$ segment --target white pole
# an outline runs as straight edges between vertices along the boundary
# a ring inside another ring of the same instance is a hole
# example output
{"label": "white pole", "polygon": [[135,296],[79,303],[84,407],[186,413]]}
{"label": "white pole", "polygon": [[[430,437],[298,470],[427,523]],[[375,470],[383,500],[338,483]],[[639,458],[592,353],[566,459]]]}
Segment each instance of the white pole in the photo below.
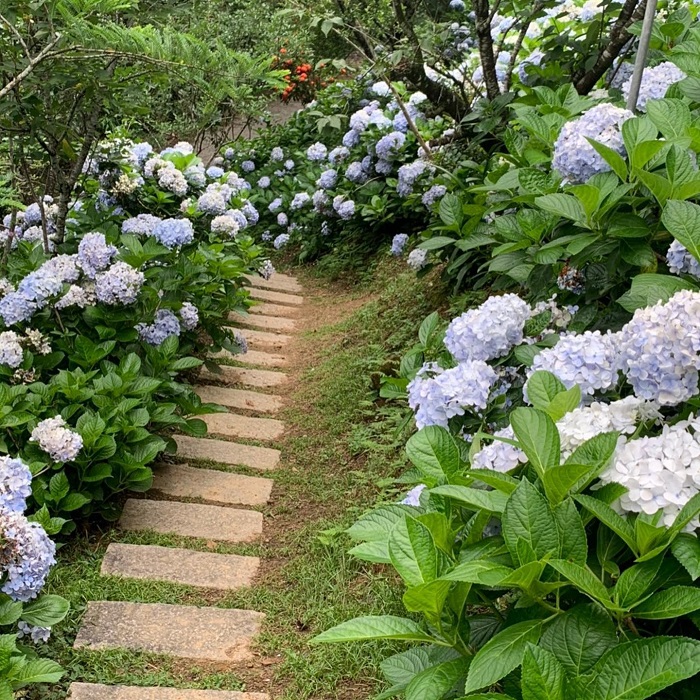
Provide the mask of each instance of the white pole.
{"label": "white pole", "polygon": [[626,107],[629,110],[635,112],[642,76],[646,63],[656,10],[657,4],[657,0],[647,0],[642,30],[639,40],[639,44]]}

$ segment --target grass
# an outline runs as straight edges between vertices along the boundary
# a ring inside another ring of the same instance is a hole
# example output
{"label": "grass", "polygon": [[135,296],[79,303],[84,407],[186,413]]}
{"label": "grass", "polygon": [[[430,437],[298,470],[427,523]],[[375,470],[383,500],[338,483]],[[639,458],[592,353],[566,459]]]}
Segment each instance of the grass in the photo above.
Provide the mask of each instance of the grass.
{"label": "grass", "polygon": [[[73,606],[68,619],[54,633],[47,652],[67,668],[66,680],[57,686],[32,689],[28,696],[31,700],[57,700],[65,698],[69,682],[74,679],[111,684],[152,685],[214,689],[270,691],[286,700],[365,698],[378,687],[379,664],[391,645],[378,643],[314,647],[307,643],[314,634],[353,617],[368,614],[401,613],[400,588],[388,568],[359,563],[346,554],[349,543],[342,531],[379,498],[396,496],[393,477],[406,465],[400,448],[405,439],[404,411],[377,403],[370,376],[396,364],[402,352],[415,342],[418,324],[432,310],[431,285],[386,263],[379,266],[372,286],[349,291],[327,284],[318,292],[318,312],[338,317],[338,307],[356,308],[340,323],[332,322],[302,338],[306,368],[295,384],[284,416],[289,432],[282,444],[284,468],[268,475],[275,480],[274,502],[265,509],[264,541],[255,544],[229,545],[151,533],[128,533],[92,527],[60,551],[60,561],[51,576],[49,591],[66,596]],[[267,617],[256,647],[263,661],[224,671],[147,654],[124,651],[93,652],[72,650],[72,643],[88,600],[121,600],[244,608],[266,612]],[[256,555],[264,560],[262,576],[252,588],[225,593],[172,584],[126,580],[100,576],[99,569],[106,546],[112,541],[186,547],[207,551]]]}

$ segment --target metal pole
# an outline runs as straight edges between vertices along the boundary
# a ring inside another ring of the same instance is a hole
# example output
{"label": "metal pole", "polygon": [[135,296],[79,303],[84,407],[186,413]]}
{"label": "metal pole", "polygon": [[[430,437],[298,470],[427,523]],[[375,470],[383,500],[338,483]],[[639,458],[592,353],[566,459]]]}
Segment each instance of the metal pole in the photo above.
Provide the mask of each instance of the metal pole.
{"label": "metal pole", "polygon": [[626,106],[628,110],[635,112],[642,76],[646,63],[657,5],[657,0],[647,0],[642,30],[639,40],[639,44],[636,56],[635,65],[630,85],[630,89]]}

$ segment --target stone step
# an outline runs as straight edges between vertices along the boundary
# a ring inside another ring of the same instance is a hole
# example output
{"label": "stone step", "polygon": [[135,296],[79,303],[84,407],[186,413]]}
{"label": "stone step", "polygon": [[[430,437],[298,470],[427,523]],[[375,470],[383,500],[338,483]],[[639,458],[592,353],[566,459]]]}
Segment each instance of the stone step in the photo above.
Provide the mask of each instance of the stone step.
{"label": "stone step", "polygon": [[283,292],[291,292],[293,293],[302,291],[302,287],[294,277],[280,273],[276,273],[267,280],[258,275],[244,275],[252,286],[262,288]]}
{"label": "stone step", "polygon": [[250,307],[248,310],[249,314],[284,317],[297,316],[301,309],[296,306],[286,306],[262,302]]}
{"label": "stone step", "polygon": [[103,559],[101,567],[101,575],[133,579],[167,582],[218,590],[232,590],[251,586],[260,566],[259,558],[157,546],[110,543]]}
{"label": "stone step", "polygon": [[247,315],[231,312],[228,317],[230,322],[267,331],[294,331],[296,327],[296,321],[293,319],[273,316],[251,315]]}
{"label": "stone step", "polygon": [[121,648],[167,655],[190,660],[235,663],[252,659],[251,647],[252,638],[259,632],[264,614],[246,610],[198,607],[163,604],[148,604],[124,602],[100,601],[89,602],[73,647],[96,650]]}
{"label": "stone step", "polygon": [[154,469],[153,489],[161,493],[178,498],[199,498],[203,500],[234,505],[263,505],[269,501],[272,489],[273,480],[183,465],[161,464]]}
{"label": "stone step", "polygon": [[288,381],[287,375],[281,372],[236,367],[224,365],[220,367],[221,373],[213,372],[203,368],[200,373],[199,378],[207,380],[214,380],[229,384],[242,385],[260,388],[268,388],[280,386]]}
{"label": "stone step", "polygon": [[187,537],[229,542],[248,542],[254,540],[261,535],[263,517],[259,512],[212,505],[136,499],[127,499],[118,525],[124,530],[137,531],[152,531],[164,534],[174,534]]}
{"label": "stone step", "polygon": [[220,440],[177,435],[174,438],[178,446],[178,456],[190,459],[209,460],[232,466],[243,466],[264,471],[274,469],[278,467],[281,455],[279,450],[265,447],[246,445]]}
{"label": "stone step", "polygon": [[245,353],[231,353],[225,349],[211,355],[210,358],[215,360],[236,362],[241,364],[264,367],[281,367],[285,366],[287,361],[285,357],[279,354],[269,353],[253,350],[249,350]]}
{"label": "stone step", "polygon": [[300,296],[273,291],[256,287],[252,287],[248,290],[251,298],[254,299],[278,304],[295,305],[297,306],[303,304],[304,298]]}
{"label": "stone step", "polygon": [[204,403],[215,403],[229,408],[249,410],[254,412],[274,414],[282,408],[282,397],[244,390],[240,390],[223,387],[204,385],[194,389]]}
{"label": "stone step", "polygon": [[245,328],[240,330],[240,332],[246,340],[249,348],[259,348],[267,350],[281,350],[291,340],[291,336],[282,334]]}
{"label": "stone step", "polygon": [[110,686],[100,684],[82,683],[72,683],[69,689],[68,700],[270,700],[270,696],[266,694],[235,691],[206,690],[197,690],[156,687]]}
{"label": "stone step", "polygon": [[230,413],[217,413],[200,416],[207,425],[209,434],[233,438],[243,438],[261,441],[272,441],[280,437],[284,432],[284,424],[280,421],[275,419],[252,417]]}

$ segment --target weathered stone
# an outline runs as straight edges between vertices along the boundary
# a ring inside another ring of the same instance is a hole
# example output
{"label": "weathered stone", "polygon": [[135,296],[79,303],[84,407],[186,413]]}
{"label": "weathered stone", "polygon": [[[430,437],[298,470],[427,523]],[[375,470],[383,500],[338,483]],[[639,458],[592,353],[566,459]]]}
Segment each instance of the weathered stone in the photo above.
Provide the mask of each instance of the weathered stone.
{"label": "weathered stone", "polygon": [[259,558],[157,546],[110,543],[103,559],[101,567],[101,575],[134,579],[169,582],[192,586],[222,590],[231,590],[250,586],[259,569],[260,562]]}
{"label": "weathered stone", "polygon": [[167,655],[191,660],[236,663],[252,658],[250,647],[252,639],[259,631],[264,614],[244,610],[158,604],[147,604],[124,602],[101,601],[89,602],[74,647],[97,650],[123,648]]}
{"label": "weathered stone", "polygon": [[297,305],[301,305],[304,301],[303,297],[296,295],[283,293],[255,287],[251,287],[249,290],[249,296],[253,299],[280,304]]}
{"label": "weathered stone", "polygon": [[280,350],[291,340],[291,336],[282,334],[245,328],[240,330],[240,332],[246,340],[249,348],[259,348],[267,350]]}
{"label": "weathered stone", "polygon": [[264,288],[277,291],[294,293],[302,291],[302,287],[294,277],[280,273],[276,273],[266,280],[258,275],[246,275],[245,277],[252,286]]}
{"label": "weathered stone", "polygon": [[210,434],[233,438],[244,438],[261,441],[272,441],[280,437],[284,431],[284,424],[280,421],[275,419],[251,417],[229,413],[217,413],[200,416],[206,423]]}
{"label": "weathered stone", "polygon": [[282,400],[279,396],[244,390],[240,390],[215,386],[198,386],[195,390],[203,402],[219,404],[230,408],[247,410],[260,413],[277,413],[282,406]]}
{"label": "weathered stone", "polygon": [[237,509],[222,506],[136,499],[127,499],[119,523],[120,528],[133,531],[153,531],[165,534],[175,534],[188,537],[230,542],[247,542],[256,539],[262,532],[262,514],[256,511]]}
{"label": "weathered stone", "polygon": [[183,465],[161,465],[155,467],[153,489],[167,495],[182,498],[198,498],[219,503],[246,505],[262,505],[269,502],[273,480]]}
{"label": "weathered stone", "polygon": [[191,459],[209,460],[233,466],[245,466],[263,471],[277,468],[280,460],[280,450],[264,447],[245,445],[226,441],[204,438],[195,438],[187,436],[176,435],[174,438],[178,446],[178,456]]}
{"label": "weathered stone", "polygon": [[243,326],[247,326],[268,331],[292,331],[296,328],[296,323],[294,319],[273,316],[247,315],[239,314],[235,312],[231,312],[229,316],[229,321]]}
{"label": "weathered stone", "polygon": [[263,367],[281,367],[285,366],[287,361],[285,357],[279,354],[269,353],[253,350],[249,350],[244,353],[232,353],[227,350],[222,350],[209,356],[213,359],[236,362],[241,364],[258,366]]}
{"label": "weathered stone", "polygon": [[68,700],[270,700],[269,695],[262,693],[254,693],[234,691],[206,690],[194,690],[157,687],[111,686],[86,683],[72,683],[69,689]]}
{"label": "weathered stone", "polygon": [[262,302],[252,306],[247,310],[250,314],[282,317],[297,316],[301,309],[297,306],[286,306]]}
{"label": "weathered stone", "polygon": [[284,384],[288,379],[287,375],[283,373],[274,371],[253,369],[222,365],[220,368],[221,372],[213,372],[206,369],[202,369],[199,375],[201,379],[214,380],[229,384],[244,385],[260,388],[266,388],[275,387]]}

